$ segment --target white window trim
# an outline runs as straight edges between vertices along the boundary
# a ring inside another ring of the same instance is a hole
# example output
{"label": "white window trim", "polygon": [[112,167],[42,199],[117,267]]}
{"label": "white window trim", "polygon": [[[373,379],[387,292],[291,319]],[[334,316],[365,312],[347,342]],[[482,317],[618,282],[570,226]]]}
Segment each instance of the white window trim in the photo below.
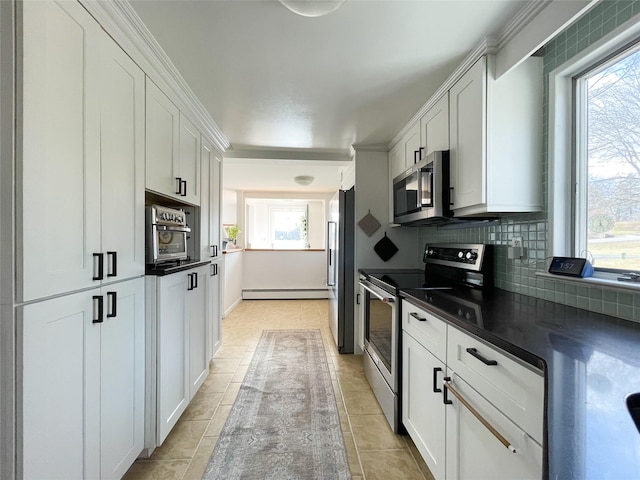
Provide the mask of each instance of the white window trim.
{"label": "white window trim", "polygon": [[[572,151],[575,138],[572,130],[573,98],[573,77],[632,41],[640,35],[640,15],[636,15],[566,62],[549,73],[548,146],[548,211],[549,231],[548,256],[571,256],[573,243],[572,232],[573,217],[572,209],[574,190],[572,168]],[[576,279],[581,281],[606,285],[624,284],[626,289],[640,290],[640,284],[616,281],[618,274],[598,272],[590,279]]]}

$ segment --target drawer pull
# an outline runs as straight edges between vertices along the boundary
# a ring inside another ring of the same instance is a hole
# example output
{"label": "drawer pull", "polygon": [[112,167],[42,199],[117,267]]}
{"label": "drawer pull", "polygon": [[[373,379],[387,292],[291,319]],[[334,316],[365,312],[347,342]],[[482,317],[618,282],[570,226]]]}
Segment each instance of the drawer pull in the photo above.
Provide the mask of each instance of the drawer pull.
{"label": "drawer pull", "polygon": [[472,413],[509,451],[515,454],[518,453],[517,449],[502,435],[463,398],[461,394],[454,389],[449,383],[444,383],[445,390],[449,391]]}
{"label": "drawer pull", "polygon": [[479,360],[486,365],[490,366],[494,366],[498,365],[498,362],[494,360],[489,360],[487,359],[477,352],[477,349],[473,348],[467,348],[466,351],[468,353]]}
{"label": "drawer pull", "polygon": [[418,320],[418,321],[425,322],[428,320],[425,318],[420,317],[417,313],[413,312],[409,314],[411,315],[410,316]]}

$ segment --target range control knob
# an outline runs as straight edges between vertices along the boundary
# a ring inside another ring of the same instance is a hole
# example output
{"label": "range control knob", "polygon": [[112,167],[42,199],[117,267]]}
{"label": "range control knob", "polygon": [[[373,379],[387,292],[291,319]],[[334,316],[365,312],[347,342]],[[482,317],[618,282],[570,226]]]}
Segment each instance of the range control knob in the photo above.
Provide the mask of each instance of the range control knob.
{"label": "range control knob", "polygon": [[466,254],[466,258],[467,260],[471,260],[475,261],[477,258],[477,253],[472,251],[468,251]]}
{"label": "range control knob", "polygon": [[463,259],[464,257],[464,251],[460,250],[457,255],[459,259]]}

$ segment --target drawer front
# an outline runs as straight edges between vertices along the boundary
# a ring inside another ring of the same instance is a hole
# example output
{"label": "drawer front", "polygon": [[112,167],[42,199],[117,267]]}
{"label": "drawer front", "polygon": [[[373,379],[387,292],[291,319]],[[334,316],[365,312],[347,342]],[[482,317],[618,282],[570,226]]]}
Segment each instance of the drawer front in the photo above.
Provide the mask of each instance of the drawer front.
{"label": "drawer front", "polygon": [[451,326],[448,332],[447,366],[456,373],[538,442],[543,443],[544,376],[521,364],[496,347],[487,344]]}
{"label": "drawer front", "polygon": [[404,300],[402,301],[402,328],[435,356],[440,360],[444,362],[446,358],[447,338],[447,325],[445,321]]}

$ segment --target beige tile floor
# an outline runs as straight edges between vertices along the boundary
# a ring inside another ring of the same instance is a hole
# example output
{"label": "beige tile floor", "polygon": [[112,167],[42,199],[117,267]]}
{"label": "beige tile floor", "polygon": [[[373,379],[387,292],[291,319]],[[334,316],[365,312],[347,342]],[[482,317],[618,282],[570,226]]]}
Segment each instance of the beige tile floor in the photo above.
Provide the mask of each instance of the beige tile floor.
{"label": "beige tile floor", "polygon": [[389,427],[364,375],[361,355],[340,355],[333,344],[328,324],[328,302],[324,300],[299,300],[277,301],[254,300],[241,302],[222,322],[222,345],[212,361],[209,376],[162,446],[156,449],[150,458],[136,461],[125,476],[124,480],[183,480],[200,479],[239,389],[263,329],[320,329],[322,334],[336,397],[353,480],[398,479],[433,480],[432,476],[408,436],[395,435]]}

